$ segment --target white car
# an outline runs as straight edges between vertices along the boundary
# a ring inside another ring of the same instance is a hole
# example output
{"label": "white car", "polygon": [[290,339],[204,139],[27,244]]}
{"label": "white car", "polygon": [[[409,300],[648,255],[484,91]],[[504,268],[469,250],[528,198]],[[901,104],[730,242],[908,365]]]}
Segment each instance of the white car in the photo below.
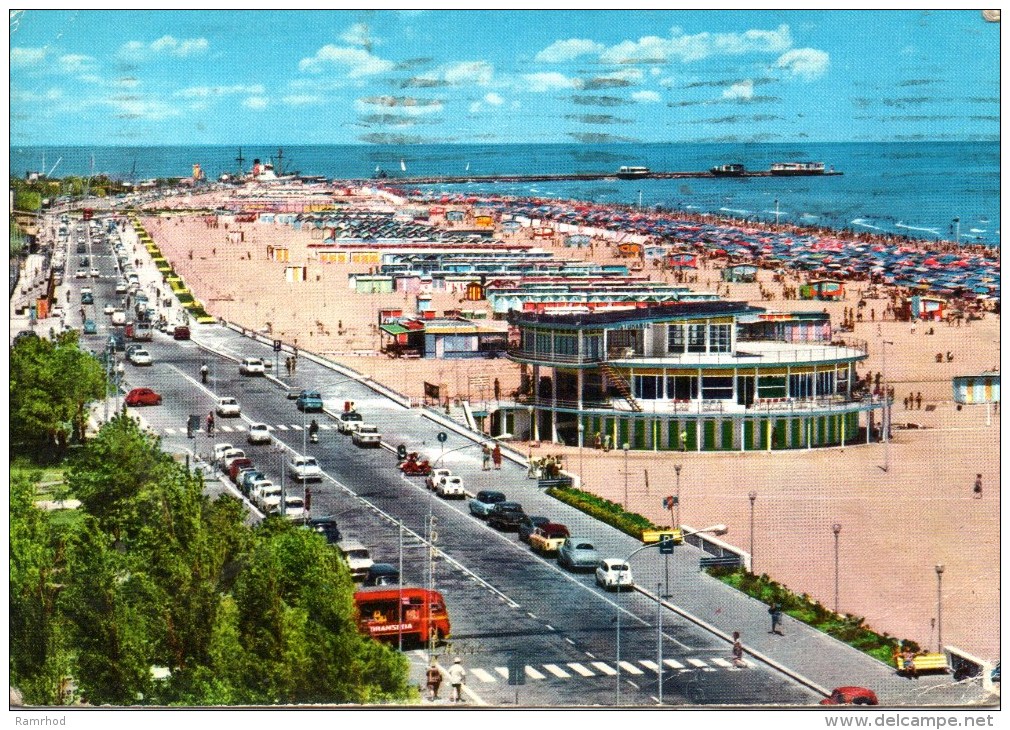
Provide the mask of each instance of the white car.
{"label": "white car", "polygon": [[466,495],[462,478],[458,476],[451,475],[442,477],[436,484],[435,489],[438,496],[445,498],[465,498]]}
{"label": "white car", "polygon": [[86,278],[88,274],[87,270],[82,269],[78,269],[75,274],[75,278]]}
{"label": "white car", "polygon": [[363,580],[374,563],[370,556],[368,549],[356,539],[346,539],[338,542],[336,546],[347,564],[351,574],[355,580]]}
{"label": "white car", "polygon": [[63,307],[59,306],[54,306],[50,311],[49,316],[55,318],[61,318],[65,317],[65,311]]}
{"label": "white car", "polygon": [[255,424],[251,424],[248,431],[247,438],[248,443],[253,444],[268,444],[272,442],[272,438],[269,431],[269,428],[266,424],[259,423]]}
{"label": "white car", "polygon": [[294,520],[303,520],[307,515],[303,498],[294,496],[285,496],[284,515],[287,519]]}
{"label": "white car", "polygon": [[265,513],[269,513],[272,506],[279,504],[281,496],[282,489],[279,485],[269,484],[264,484],[254,490],[254,499],[259,508]]}
{"label": "white car", "polygon": [[108,315],[112,315],[115,311],[115,307],[111,304],[106,304],[103,310],[104,314]]}
{"label": "white car", "polygon": [[139,348],[132,351],[129,357],[131,363],[138,366],[151,366],[153,361],[151,355],[144,349]]}
{"label": "white car", "polygon": [[322,472],[315,458],[295,455],[291,459],[288,464],[289,472],[293,478],[300,481],[317,480],[322,480]]}
{"label": "white car", "polygon": [[233,397],[223,397],[219,399],[215,408],[217,414],[222,417],[238,417],[241,413],[241,407],[237,400]]}
{"label": "white car", "polygon": [[609,558],[599,561],[595,571],[596,581],[598,585],[609,590],[624,587],[634,586],[633,576],[630,566],[623,559]]}
{"label": "white car", "polygon": [[225,453],[235,448],[233,444],[229,443],[219,443],[214,445],[213,454],[213,458],[215,462],[219,461],[223,458]]}
{"label": "white car", "polygon": [[122,326],[126,324],[126,316],[124,311],[119,309],[115,309],[112,313],[111,317],[111,321],[112,325],[117,326]]}
{"label": "white car", "polygon": [[116,286],[115,291],[117,295],[121,295],[126,294],[128,288],[126,282],[120,281]]}
{"label": "white car", "polygon": [[357,446],[370,446],[379,447],[381,444],[381,435],[375,425],[361,423],[351,434],[352,443]]}
{"label": "white car", "polygon": [[245,375],[265,375],[265,366],[263,360],[259,358],[244,358],[240,364],[239,369],[240,374]]}
{"label": "white car", "polygon": [[95,268],[91,268],[90,271],[90,276],[94,278],[96,278],[100,277],[100,274],[99,269]]}
{"label": "white car", "polygon": [[226,451],[225,451],[221,458],[221,462],[225,471],[230,467],[232,462],[237,459],[246,457],[245,453],[242,449],[232,448]]}
{"label": "white car", "polygon": [[450,470],[445,468],[437,468],[432,470],[430,475],[426,479],[426,484],[427,488],[432,490],[436,488],[440,479],[444,477],[447,477],[452,475]]}

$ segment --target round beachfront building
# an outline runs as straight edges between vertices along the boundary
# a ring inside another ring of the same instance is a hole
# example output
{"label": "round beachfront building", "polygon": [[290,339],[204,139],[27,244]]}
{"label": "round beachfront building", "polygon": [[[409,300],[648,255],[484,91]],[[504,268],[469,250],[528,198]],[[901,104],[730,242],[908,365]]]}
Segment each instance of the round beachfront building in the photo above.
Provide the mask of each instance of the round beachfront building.
{"label": "round beachfront building", "polygon": [[522,384],[513,403],[500,402],[491,417],[492,433],[528,440],[642,450],[741,451],[808,448],[866,443],[879,437],[884,398],[866,393],[854,369],[867,356],[865,342],[833,341],[828,315],[816,312],[775,313],[743,303],[719,300],[569,314],[510,312],[510,358],[522,366]]}

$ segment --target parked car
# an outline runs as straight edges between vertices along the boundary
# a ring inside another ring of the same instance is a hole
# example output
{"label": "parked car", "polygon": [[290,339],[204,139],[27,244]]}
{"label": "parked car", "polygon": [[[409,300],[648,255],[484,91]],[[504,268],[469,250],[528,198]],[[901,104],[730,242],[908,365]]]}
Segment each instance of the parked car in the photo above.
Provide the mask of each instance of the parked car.
{"label": "parked car", "polygon": [[549,522],[540,526],[533,531],[528,540],[531,547],[534,551],[545,555],[552,554],[556,554],[564,540],[571,536],[566,526],[562,524]]}
{"label": "parked car", "polygon": [[253,467],[253,461],[247,457],[240,457],[232,460],[229,467],[227,469],[227,473],[232,482],[237,484],[238,476],[244,471]]}
{"label": "parked car", "polygon": [[115,307],[110,303],[111,304],[106,304],[104,308],[103,309],[103,313],[106,315],[110,315],[114,313]]}
{"label": "parked car", "polygon": [[239,370],[240,374],[248,376],[259,375],[265,375],[265,366],[263,360],[259,358],[244,358],[239,365]]}
{"label": "parked car", "polygon": [[136,348],[129,355],[129,359],[132,364],[139,366],[148,366],[152,365],[153,361],[151,356],[147,350],[140,348]]}
{"label": "parked car", "polygon": [[248,469],[244,470],[236,475],[236,484],[242,493],[246,496],[250,496],[252,487],[255,483],[266,478],[264,474],[253,466]]}
{"label": "parked car", "polygon": [[246,458],[245,452],[240,448],[233,448],[228,450],[221,456],[220,461],[224,469],[227,470],[235,459]]}
{"label": "parked car", "polygon": [[124,326],[126,323],[126,316],[124,311],[119,309],[114,309],[111,315],[111,322],[113,326]]}
{"label": "parked car", "polygon": [[878,705],[878,699],[873,691],[862,687],[852,686],[835,688],[828,697],[820,701],[820,705]]}
{"label": "parked car", "polygon": [[191,335],[189,327],[180,325],[175,327],[173,331],[173,339],[178,340],[189,340]]}
{"label": "parked car", "polygon": [[593,570],[600,559],[594,545],[589,541],[583,538],[570,538],[565,539],[558,551],[557,560],[558,564],[572,571],[583,570]]}
{"label": "parked car", "polygon": [[353,410],[349,410],[339,414],[337,418],[337,428],[339,433],[352,433],[363,421],[361,414]]}
{"label": "parked car", "polygon": [[[299,521],[304,519],[306,514],[304,501],[302,497],[293,495],[288,495],[284,497],[283,506],[283,515],[286,519],[294,521]],[[273,514],[273,511],[268,511],[267,514]]]}
{"label": "parked car", "polygon": [[385,563],[374,563],[369,569],[364,580],[364,586],[395,586],[400,584],[400,575],[398,569],[391,564]]}
{"label": "parked car", "polygon": [[381,436],[376,425],[362,423],[352,434],[351,440],[354,445],[361,447],[368,446],[379,447],[381,444]]}
{"label": "parked car", "polygon": [[125,294],[127,291],[127,286],[126,282],[121,281],[116,284],[115,293],[119,295]]}
{"label": "parked car", "polygon": [[437,495],[443,498],[455,498],[464,499],[466,495],[462,478],[454,475],[447,475],[440,478],[435,487],[435,491]]}
{"label": "parked car", "polygon": [[517,530],[518,536],[520,541],[529,543],[530,538],[532,533],[536,528],[541,526],[550,522],[549,517],[541,516],[528,515],[524,513],[520,520]]}
{"label": "parked car", "polygon": [[142,406],[161,405],[163,398],[151,389],[142,387],[132,389],[127,395],[125,401],[127,406],[134,407]]}
{"label": "parked car", "polygon": [[262,512],[265,514],[278,511],[283,490],[280,486],[272,483],[263,483],[254,488],[254,501]]}
{"label": "parked car", "polygon": [[300,481],[317,480],[322,480],[322,472],[315,458],[296,455],[290,459],[288,466],[289,472],[293,478]]}
{"label": "parked car", "polygon": [[268,444],[272,442],[272,438],[267,424],[258,423],[249,425],[247,437],[248,444]]}
{"label": "parked car", "polygon": [[219,463],[226,452],[235,448],[234,444],[222,442],[214,445],[213,452],[212,451],[214,463]]}
{"label": "parked car", "polygon": [[336,520],[331,517],[319,517],[308,520],[306,527],[322,535],[329,544],[336,544],[343,538],[338,527]]}
{"label": "parked car", "polygon": [[450,470],[445,468],[437,468],[432,470],[425,480],[426,487],[430,490],[434,490],[442,477],[447,477],[452,475]]}
{"label": "parked car", "polygon": [[485,490],[481,490],[477,494],[469,503],[470,513],[482,519],[487,519],[488,515],[495,504],[506,501],[506,496],[501,491]]}
{"label": "parked car", "polygon": [[303,390],[296,400],[296,406],[300,411],[307,412],[322,412],[323,408],[323,401],[319,391]]}
{"label": "parked car", "polygon": [[518,502],[506,501],[495,503],[489,512],[487,519],[489,526],[499,530],[508,531],[517,530],[520,519],[523,512],[522,506]]}
{"label": "parked car", "polygon": [[373,563],[368,550],[362,543],[357,540],[350,538],[339,541],[337,545],[338,550],[348,566],[353,579],[358,580],[362,580],[367,576],[368,570],[372,567]]}
{"label": "parked car", "polygon": [[237,400],[233,397],[223,397],[218,399],[215,410],[218,415],[222,417],[237,417],[241,415],[241,407]]}
{"label": "parked car", "polygon": [[93,335],[97,334],[97,327],[95,321],[91,319],[86,319],[83,324],[83,334],[88,335]]}
{"label": "parked car", "polygon": [[608,590],[634,586],[632,571],[630,567],[623,559],[609,558],[600,561],[597,565],[595,572],[596,583]]}

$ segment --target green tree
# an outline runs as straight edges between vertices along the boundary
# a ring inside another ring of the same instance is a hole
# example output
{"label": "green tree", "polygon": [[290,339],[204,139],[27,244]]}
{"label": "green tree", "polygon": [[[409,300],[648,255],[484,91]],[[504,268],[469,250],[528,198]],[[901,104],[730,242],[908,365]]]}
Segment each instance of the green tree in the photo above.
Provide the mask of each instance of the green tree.
{"label": "green tree", "polygon": [[28,211],[37,211],[41,209],[42,201],[42,196],[40,192],[20,187],[15,190],[15,208],[19,210]]}

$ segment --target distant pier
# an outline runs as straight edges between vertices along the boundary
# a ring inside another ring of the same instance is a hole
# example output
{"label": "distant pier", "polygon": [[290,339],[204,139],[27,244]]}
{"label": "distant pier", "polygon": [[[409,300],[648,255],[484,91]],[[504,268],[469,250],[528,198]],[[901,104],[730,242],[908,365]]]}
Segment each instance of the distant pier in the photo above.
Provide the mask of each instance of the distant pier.
{"label": "distant pier", "polygon": [[571,181],[622,181],[633,182],[645,179],[700,179],[704,178],[719,179],[754,178],[826,177],[843,175],[843,172],[827,171],[818,174],[794,175],[776,175],[768,171],[748,171],[733,175],[716,175],[709,171],[697,171],[665,172],[652,171],[631,178],[621,177],[616,173],[506,174],[491,175],[427,176],[410,177],[404,176],[390,176],[372,179],[403,184],[454,184],[477,183],[515,183]]}

